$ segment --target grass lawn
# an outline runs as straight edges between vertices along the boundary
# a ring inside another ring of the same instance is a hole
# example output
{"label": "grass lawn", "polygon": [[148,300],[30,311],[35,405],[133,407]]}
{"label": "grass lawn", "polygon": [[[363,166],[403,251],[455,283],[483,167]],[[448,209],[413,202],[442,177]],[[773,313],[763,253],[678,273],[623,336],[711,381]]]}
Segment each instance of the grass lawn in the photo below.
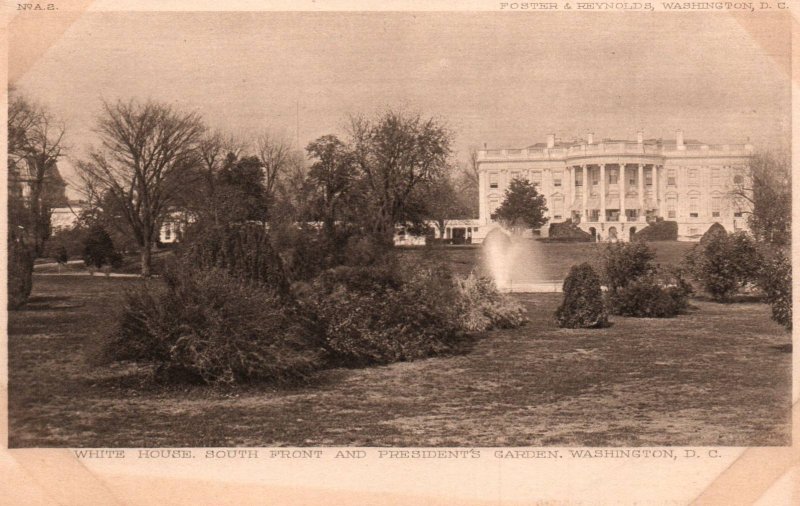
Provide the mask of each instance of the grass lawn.
{"label": "grass lawn", "polygon": [[[515,282],[547,281],[564,280],[571,266],[586,262],[597,266],[606,244],[602,243],[548,243],[532,240],[526,240],[522,242],[521,251],[515,258],[516,269]],[[431,249],[419,248],[400,249],[404,255],[413,256],[433,255],[447,261],[455,273],[466,276],[474,267],[482,268],[484,249],[479,245],[471,247],[452,247]],[[679,265],[684,256],[696,243],[672,241],[657,241],[647,243],[655,253],[654,263],[666,265]]]}
{"label": "grass lawn", "polygon": [[477,338],[467,354],[364,369],[338,369],[321,372],[312,384],[287,390],[260,385],[231,389],[199,387],[162,387],[143,382],[144,370],[135,366],[93,367],[85,358],[97,337],[112,323],[125,286],[140,280],[120,278],[37,276],[29,307],[9,314],[9,446],[14,447],[86,447],[352,445],[375,446],[535,446],[788,445],[790,441],[790,334],[769,320],[769,307],[759,303],[719,304],[697,300],[690,314],[667,320],[615,318],[613,327],[600,330],[563,330],[551,323],[560,294],[515,295],[528,308],[531,324],[520,329],[489,332]]}

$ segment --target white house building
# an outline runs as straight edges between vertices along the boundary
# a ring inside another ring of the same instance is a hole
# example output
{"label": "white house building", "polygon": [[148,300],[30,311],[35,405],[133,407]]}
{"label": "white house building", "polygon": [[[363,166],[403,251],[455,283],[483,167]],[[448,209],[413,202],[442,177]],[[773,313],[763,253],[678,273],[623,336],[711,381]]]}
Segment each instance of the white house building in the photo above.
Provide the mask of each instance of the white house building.
{"label": "white house building", "polygon": [[708,144],[684,139],[683,131],[677,131],[675,140],[647,139],[638,131],[636,141],[604,139],[597,143],[591,133],[585,139],[563,142],[550,134],[546,142],[519,149],[487,149],[478,152],[479,184],[479,230],[473,233],[473,242],[480,242],[495,225],[490,216],[503,200],[505,191],[512,179],[521,178],[534,182],[547,201],[549,223],[533,234],[546,236],[549,224],[571,219],[582,229],[600,240],[628,240],[633,232],[640,231],[657,218],[678,222],[678,240],[697,240],[713,223],[718,222],[730,231],[746,228],[745,216],[730,192],[744,182],[753,148],[750,144]]}

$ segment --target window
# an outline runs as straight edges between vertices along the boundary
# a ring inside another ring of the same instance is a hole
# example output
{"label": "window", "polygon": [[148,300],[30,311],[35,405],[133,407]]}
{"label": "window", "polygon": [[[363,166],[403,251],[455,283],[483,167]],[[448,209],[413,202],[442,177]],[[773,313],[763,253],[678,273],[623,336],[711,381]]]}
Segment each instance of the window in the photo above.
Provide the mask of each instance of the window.
{"label": "window", "polygon": [[518,179],[520,179],[520,172],[518,171],[513,171],[510,173],[511,179],[511,180]]}
{"label": "window", "polygon": [[494,173],[490,173],[489,178],[489,187],[493,189],[499,188],[498,187],[498,175],[495,171]]}
{"label": "window", "polygon": [[595,170],[591,171],[592,183],[593,186],[597,186],[599,183],[599,171],[593,171]]}
{"label": "window", "polygon": [[689,235],[699,235],[699,229],[697,228],[689,228]]}
{"label": "window", "polygon": [[691,186],[697,186],[698,184],[698,169],[694,168],[689,168],[688,171],[688,184]]}
{"label": "window", "polygon": [[720,173],[720,168],[718,167],[712,167],[711,170],[711,182],[712,186],[720,186],[721,182]]}
{"label": "window", "polygon": [[667,186],[676,186],[676,173],[675,169],[668,169],[667,174]]}
{"label": "window", "polygon": [[671,196],[667,196],[666,202],[667,216],[672,219],[677,217],[676,207],[677,209],[677,197],[673,195]]}
{"label": "window", "polygon": [[495,195],[491,195],[489,199],[489,215],[494,214],[495,210],[496,211],[500,204],[499,200],[499,196]]}
{"label": "window", "polygon": [[617,184],[618,177],[617,176],[617,170],[615,169],[610,169],[608,172],[608,183],[611,184]]}
{"label": "window", "polygon": [[583,186],[583,175],[582,171],[579,171],[575,172],[575,185],[576,187],[581,186]]}
{"label": "window", "polygon": [[695,195],[690,195],[689,200],[689,215],[691,218],[695,218],[699,217],[699,196]]}
{"label": "window", "polygon": [[722,200],[721,196],[715,195],[712,198],[711,208],[712,212],[712,217],[719,217],[721,212]]}
{"label": "window", "polygon": [[540,170],[536,170],[532,171],[532,183],[537,186],[541,185],[542,178],[542,174]]}
{"label": "window", "polygon": [[164,226],[165,230],[164,233],[164,237],[167,241],[171,239],[171,232],[172,232],[170,223],[166,223]]}
{"label": "window", "polygon": [[652,168],[651,169],[651,170],[646,172],[645,175],[645,185],[650,186],[652,186],[653,182],[653,171],[656,169]]}
{"label": "window", "polygon": [[631,171],[627,171],[628,183],[630,187],[634,187],[638,185],[637,177],[637,170],[635,169]]}
{"label": "window", "polygon": [[564,200],[563,196],[553,196],[553,219],[558,220],[562,219],[564,207]]}

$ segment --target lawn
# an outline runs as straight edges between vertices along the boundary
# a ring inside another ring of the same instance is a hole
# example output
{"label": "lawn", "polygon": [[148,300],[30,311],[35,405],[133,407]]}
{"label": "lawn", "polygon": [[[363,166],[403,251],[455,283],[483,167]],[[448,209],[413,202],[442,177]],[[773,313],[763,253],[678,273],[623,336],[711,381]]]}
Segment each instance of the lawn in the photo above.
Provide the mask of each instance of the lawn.
{"label": "lawn", "polygon": [[567,330],[555,328],[551,318],[560,294],[515,295],[528,308],[531,324],[520,329],[489,332],[476,338],[465,354],[364,369],[334,369],[319,374],[311,384],[284,390],[262,385],[228,389],[194,386],[169,388],[146,383],[144,369],[134,366],[96,367],[86,360],[95,341],[113,321],[124,288],[139,279],[63,276],[36,276],[32,301],[26,309],[9,313],[9,446],[14,447],[88,447],[344,445],[377,446],[537,446],[786,445],[790,443],[790,334],[769,320],[769,307],[759,303],[719,304],[697,300],[691,313],[669,320],[613,318],[614,326],[600,330]]}
{"label": "lawn", "polygon": [[[550,281],[559,281],[565,278],[571,266],[586,262],[597,266],[602,253],[607,245],[603,243],[548,243],[532,240],[523,240],[514,259],[517,273],[514,278],[515,282]],[[480,245],[471,247],[425,248],[410,248],[401,250],[405,256],[416,257],[427,255],[437,256],[447,262],[458,275],[466,275],[474,268],[482,268],[484,251]],[[659,241],[647,243],[655,253],[654,263],[665,265],[680,265],[685,254],[697,243],[671,241]]]}

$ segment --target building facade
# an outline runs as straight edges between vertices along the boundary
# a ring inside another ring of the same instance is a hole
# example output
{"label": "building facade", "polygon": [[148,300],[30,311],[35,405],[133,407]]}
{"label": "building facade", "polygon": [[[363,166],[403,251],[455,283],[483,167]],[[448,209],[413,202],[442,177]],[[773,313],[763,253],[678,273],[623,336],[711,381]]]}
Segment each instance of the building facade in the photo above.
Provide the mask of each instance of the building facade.
{"label": "building facade", "polygon": [[585,139],[563,142],[548,134],[547,142],[520,149],[501,149],[483,150],[478,153],[480,213],[479,217],[480,231],[472,236],[477,243],[496,225],[491,219],[491,215],[503,200],[505,191],[513,178],[524,178],[534,183],[547,200],[549,223],[533,234],[546,236],[549,224],[571,220],[600,241],[626,241],[658,218],[678,223],[678,240],[698,240],[713,223],[718,222],[729,231],[746,229],[746,219],[739,199],[734,198],[732,191],[744,183],[753,149],[750,144],[725,144],[711,145],[684,139],[683,132],[678,131],[674,140],[646,139],[640,131],[635,141],[605,139],[596,143],[591,133]]}

